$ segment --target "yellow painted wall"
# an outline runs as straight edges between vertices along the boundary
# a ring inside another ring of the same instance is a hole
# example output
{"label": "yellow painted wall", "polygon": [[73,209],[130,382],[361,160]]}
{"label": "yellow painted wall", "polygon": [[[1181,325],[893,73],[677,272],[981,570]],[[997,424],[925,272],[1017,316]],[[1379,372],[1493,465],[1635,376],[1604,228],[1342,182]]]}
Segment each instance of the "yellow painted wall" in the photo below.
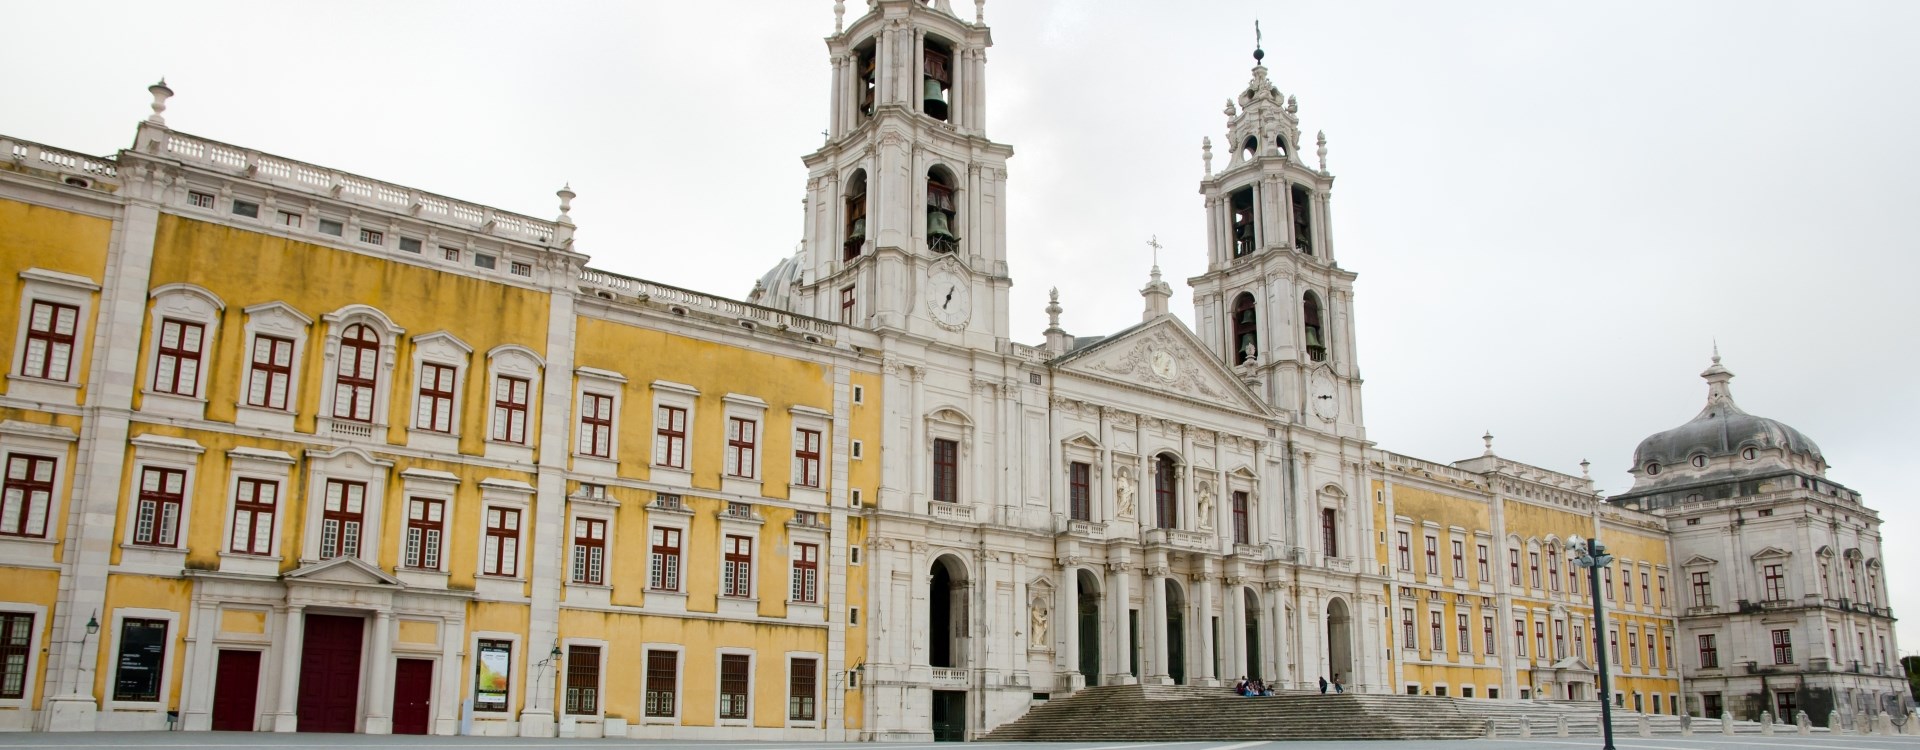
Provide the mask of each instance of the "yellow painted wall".
{"label": "yellow painted wall", "polygon": [[615,665],[605,678],[604,712],[641,724],[643,705],[641,673],[645,666],[645,644],[673,644],[683,648],[678,692],[680,723],[685,726],[714,726],[717,708],[719,648],[754,650],[750,723],[762,727],[780,727],[786,724],[787,652],[812,652],[819,660],[817,717],[824,722],[829,688],[836,684],[835,676],[826,671],[827,631],[824,627],[785,626],[664,616],[562,610],[560,626],[565,637],[607,640],[602,656],[603,669]]}
{"label": "yellow painted wall", "polygon": [[173,664],[166,678],[169,684],[167,710],[179,710],[182,694],[181,687],[188,667],[185,662],[187,634],[192,630],[191,607],[192,582],[183,578],[163,578],[141,575],[115,573],[108,576],[106,594],[101,615],[100,647],[96,650],[96,662],[92,671],[95,694],[110,697],[115,660],[119,657],[113,652],[112,611],[123,608],[169,610],[179,613],[172,627],[168,652]]}
{"label": "yellow painted wall", "polygon": [[[54,635],[52,624],[57,602],[59,573],[52,570],[0,566],[0,578],[6,581],[6,600],[14,602],[44,606],[46,615],[35,624],[39,628],[40,644],[47,644]],[[27,695],[30,707],[38,709],[46,688],[46,678],[51,672],[46,649],[43,645],[36,674],[29,676]]]}
{"label": "yellow painted wall", "polygon": [[[102,283],[112,229],[112,221],[14,201],[0,200],[0,311],[5,311],[6,321],[15,322],[22,313],[24,282],[18,274],[31,267],[88,277],[96,284]],[[80,335],[77,340],[71,366],[83,388],[76,396],[84,402],[92,347],[90,335]],[[17,324],[0,326],[0,352],[11,358],[20,329]],[[88,319],[81,321],[81,332],[93,332],[100,305],[95,292]],[[0,391],[5,389],[4,379],[0,379]]]}

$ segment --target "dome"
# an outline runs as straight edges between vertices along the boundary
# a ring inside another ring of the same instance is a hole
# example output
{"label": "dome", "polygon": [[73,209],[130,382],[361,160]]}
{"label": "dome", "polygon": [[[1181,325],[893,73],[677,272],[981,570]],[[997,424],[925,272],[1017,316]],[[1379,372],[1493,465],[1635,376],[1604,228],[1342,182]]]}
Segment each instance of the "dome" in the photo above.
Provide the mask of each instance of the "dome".
{"label": "dome", "polygon": [[801,243],[792,255],[782,259],[757,280],[746,301],[760,306],[793,312],[795,288],[801,284],[806,261],[805,246]]}
{"label": "dome", "polygon": [[1784,459],[1788,464],[1808,460],[1813,466],[1823,467],[1825,462],[1818,446],[1801,432],[1779,421],[1749,414],[1734,404],[1728,384],[1734,375],[1721,365],[1717,352],[1710,367],[1701,374],[1709,383],[1708,403],[1690,422],[1645,438],[1635,450],[1633,471],[1644,479],[1653,477],[1669,467],[1686,472],[1697,467],[1718,466],[1735,456],[1751,461],[1761,456]]}

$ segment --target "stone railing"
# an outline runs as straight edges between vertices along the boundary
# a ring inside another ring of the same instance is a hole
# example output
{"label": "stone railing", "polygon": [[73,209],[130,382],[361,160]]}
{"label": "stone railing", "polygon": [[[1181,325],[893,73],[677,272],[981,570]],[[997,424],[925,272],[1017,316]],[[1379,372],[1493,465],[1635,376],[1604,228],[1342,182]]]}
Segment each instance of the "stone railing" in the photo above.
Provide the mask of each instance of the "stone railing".
{"label": "stone railing", "polygon": [[1078,520],[1070,520],[1067,524],[1067,531],[1068,535],[1090,538],[1100,538],[1104,533],[1106,524],[1097,522]]}
{"label": "stone railing", "polygon": [[963,668],[936,668],[931,669],[931,681],[940,686],[963,686],[967,680],[967,670]]}
{"label": "stone railing", "polygon": [[117,178],[117,167],[114,160],[91,156],[0,135],[0,159],[5,159],[17,167],[84,177],[91,179],[108,179]]}
{"label": "stone railing", "polygon": [[930,501],[928,513],[933,517],[946,520],[970,522],[974,520],[974,509],[972,505],[934,501]]}
{"label": "stone railing", "polygon": [[583,267],[578,282],[587,291],[601,290],[712,314],[769,326],[779,330],[797,331],[830,339],[837,335],[838,325],[831,322],[717,296]]}
{"label": "stone railing", "polygon": [[149,137],[157,144],[162,143],[166,155],[179,161],[292,191],[403,214],[480,233],[526,242],[530,244],[567,248],[571,243],[574,227],[475,204],[222,143],[169,131],[161,135],[148,133],[149,125],[142,125],[143,140]]}

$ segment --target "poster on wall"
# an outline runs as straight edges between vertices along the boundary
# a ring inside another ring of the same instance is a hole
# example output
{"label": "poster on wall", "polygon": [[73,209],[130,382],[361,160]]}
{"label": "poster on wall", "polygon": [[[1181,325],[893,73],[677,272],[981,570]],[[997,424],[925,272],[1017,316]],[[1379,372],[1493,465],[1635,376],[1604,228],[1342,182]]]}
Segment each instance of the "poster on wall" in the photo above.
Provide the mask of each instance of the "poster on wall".
{"label": "poster on wall", "polygon": [[114,686],[114,699],[124,701],[158,701],[165,655],[168,622],[164,620],[130,618],[123,621]]}
{"label": "poster on wall", "polygon": [[479,646],[478,673],[476,679],[475,709],[479,710],[500,711],[507,710],[510,666],[510,642],[484,641]]}

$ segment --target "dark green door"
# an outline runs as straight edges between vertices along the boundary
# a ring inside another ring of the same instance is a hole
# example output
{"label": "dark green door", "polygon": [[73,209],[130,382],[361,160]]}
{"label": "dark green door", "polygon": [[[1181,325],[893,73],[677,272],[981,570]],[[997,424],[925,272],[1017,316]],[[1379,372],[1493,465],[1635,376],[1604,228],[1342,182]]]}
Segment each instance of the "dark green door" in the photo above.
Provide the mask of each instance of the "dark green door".
{"label": "dark green door", "polygon": [[942,742],[951,741],[956,742],[965,741],[966,719],[966,693],[962,691],[937,691],[932,693],[932,722],[933,740]]}
{"label": "dark green door", "polygon": [[1084,677],[1086,686],[1097,686],[1100,666],[1100,648],[1099,635],[1100,625],[1099,596],[1083,592],[1079,597],[1079,623],[1078,628],[1079,670]]}

